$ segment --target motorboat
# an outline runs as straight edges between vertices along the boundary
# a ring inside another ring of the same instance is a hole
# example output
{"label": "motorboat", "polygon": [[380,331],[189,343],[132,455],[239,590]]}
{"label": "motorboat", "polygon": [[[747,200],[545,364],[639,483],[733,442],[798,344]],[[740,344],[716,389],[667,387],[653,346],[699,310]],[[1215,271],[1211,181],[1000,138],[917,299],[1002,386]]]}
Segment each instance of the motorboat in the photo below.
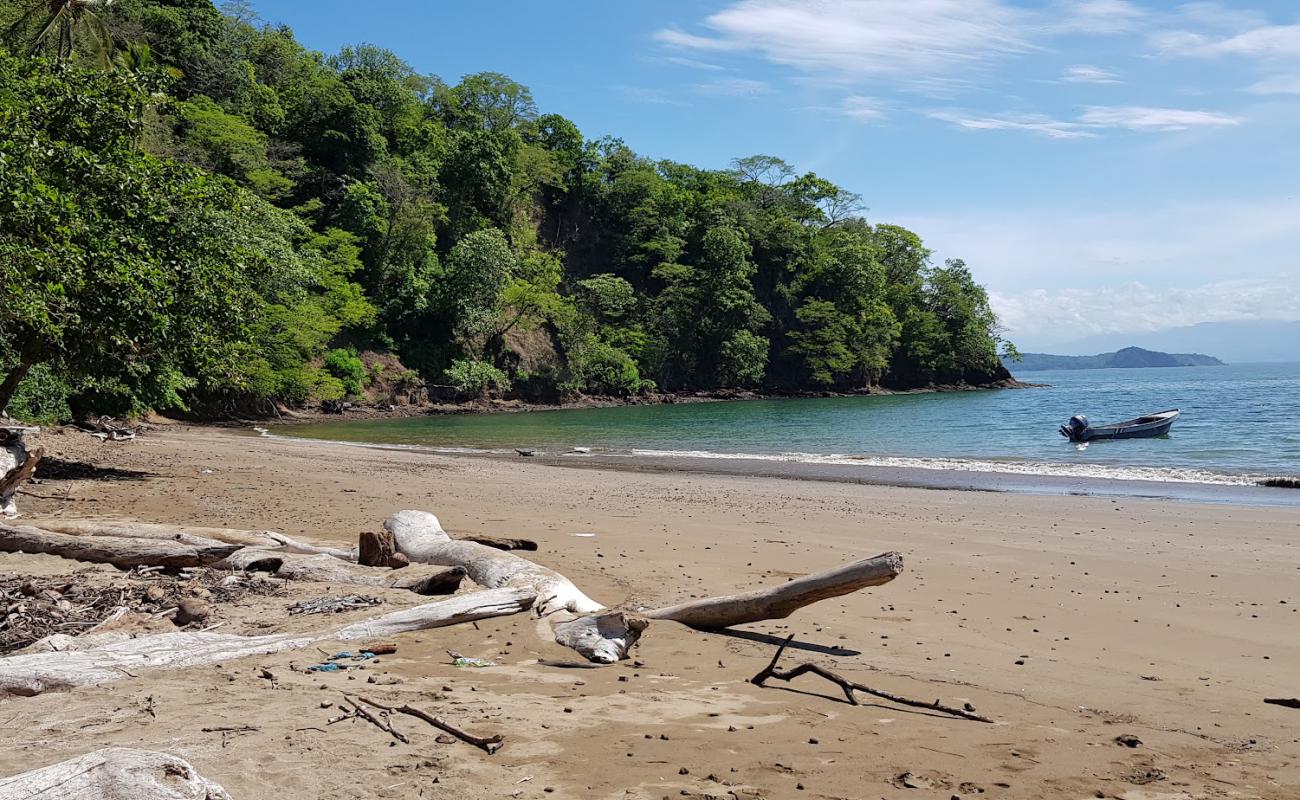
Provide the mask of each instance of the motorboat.
{"label": "motorboat", "polygon": [[1114,439],[1152,438],[1166,435],[1180,412],[1177,408],[1150,414],[1126,421],[1096,425],[1091,424],[1086,416],[1082,415],[1073,416],[1066,425],[1060,427],[1060,433],[1073,442],[1087,442],[1095,440]]}

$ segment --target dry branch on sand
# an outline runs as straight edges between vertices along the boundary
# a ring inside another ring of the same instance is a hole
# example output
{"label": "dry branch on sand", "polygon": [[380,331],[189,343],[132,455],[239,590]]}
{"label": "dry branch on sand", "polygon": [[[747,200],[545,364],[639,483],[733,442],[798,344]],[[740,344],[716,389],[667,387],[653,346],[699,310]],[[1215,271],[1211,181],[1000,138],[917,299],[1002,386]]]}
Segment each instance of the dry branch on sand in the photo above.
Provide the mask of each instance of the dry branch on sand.
{"label": "dry branch on sand", "polygon": [[795,636],[791,635],[780,646],[769,664],[749,681],[757,686],[763,687],[769,679],[788,681],[807,673],[815,674],[839,686],[846,696],[847,702],[853,705],[860,705],[854,692],[860,692],[878,697],[902,705],[934,711],[978,722],[993,723],[993,720],[976,713],[970,708],[960,709],[944,705],[936,699],[933,703],[915,700],[880,690],[847,679],[831,671],[809,662],[801,664],[789,670],[778,669],[777,665],[784,651]]}
{"label": "dry branch on sand", "polygon": [[220,785],[204,778],[185,760],[172,755],[152,751],[121,748],[106,748],[42,768],[0,779],[0,800],[79,800],[86,797],[101,800],[232,800]]}

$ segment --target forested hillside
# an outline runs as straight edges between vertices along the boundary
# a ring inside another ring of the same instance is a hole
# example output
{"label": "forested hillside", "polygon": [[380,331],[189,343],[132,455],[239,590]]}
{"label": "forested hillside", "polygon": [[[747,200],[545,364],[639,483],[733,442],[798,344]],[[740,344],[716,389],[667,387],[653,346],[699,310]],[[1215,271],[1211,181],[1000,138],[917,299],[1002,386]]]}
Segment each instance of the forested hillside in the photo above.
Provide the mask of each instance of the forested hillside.
{"label": "forested hillside", "polygon": [[586,138],[572,121],[538,108],[527,88],[498,73],[473,74],[454,82],[418,74],[393,52],[362,44],[328,56],[302,47],[288,28],[263,25],[240,6],[221,12],[207,0],[0,1],[0,125],[0,409],[34,418],[191,406],[216,411],[257,411],[273,401],[299,404],[435,384],[465,396],[507,395],[548,402],[575,395],[743,388],[777,391],[983,383],[1003,377],[997,324],[984,291],[960,260],[936,266],[916,233],[866,220],[860,196],[766,155],[738,159],[728,170],[708,170],[638,155],[617,138]]}

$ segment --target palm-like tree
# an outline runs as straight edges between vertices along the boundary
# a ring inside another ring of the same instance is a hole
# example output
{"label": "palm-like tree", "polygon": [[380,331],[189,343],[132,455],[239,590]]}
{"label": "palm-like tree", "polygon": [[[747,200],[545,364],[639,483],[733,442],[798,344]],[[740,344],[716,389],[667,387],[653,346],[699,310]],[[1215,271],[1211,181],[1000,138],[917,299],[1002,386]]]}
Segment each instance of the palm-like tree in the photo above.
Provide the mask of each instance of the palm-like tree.
{"label": "palm-like tree", "polygon": [[40,21],[34,32],[25,42],[30,55],[44,52],[61,61],[71,58],[80,32],[85,31],[93,53],[102,64],[109,65],[113,48],[111,34],[100,12],[111,6],[114,0],[40,0],[31,5],[6,32],[6,38],[11,41],[27,32],[35,19]]}

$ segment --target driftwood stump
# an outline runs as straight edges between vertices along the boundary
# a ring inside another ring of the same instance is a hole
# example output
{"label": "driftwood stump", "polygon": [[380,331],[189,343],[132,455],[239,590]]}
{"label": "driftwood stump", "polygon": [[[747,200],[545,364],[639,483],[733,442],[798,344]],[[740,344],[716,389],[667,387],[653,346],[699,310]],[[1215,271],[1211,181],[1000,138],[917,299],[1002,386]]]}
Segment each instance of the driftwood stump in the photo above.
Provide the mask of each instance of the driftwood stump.
{"label": "driftwood stump", "polygon": [[364,566],[381,567],[389,567],[396,550],[396,546],[393,533],[387,530],[378,531],[363,531],[360,535],[359,542],[358,563]]}

